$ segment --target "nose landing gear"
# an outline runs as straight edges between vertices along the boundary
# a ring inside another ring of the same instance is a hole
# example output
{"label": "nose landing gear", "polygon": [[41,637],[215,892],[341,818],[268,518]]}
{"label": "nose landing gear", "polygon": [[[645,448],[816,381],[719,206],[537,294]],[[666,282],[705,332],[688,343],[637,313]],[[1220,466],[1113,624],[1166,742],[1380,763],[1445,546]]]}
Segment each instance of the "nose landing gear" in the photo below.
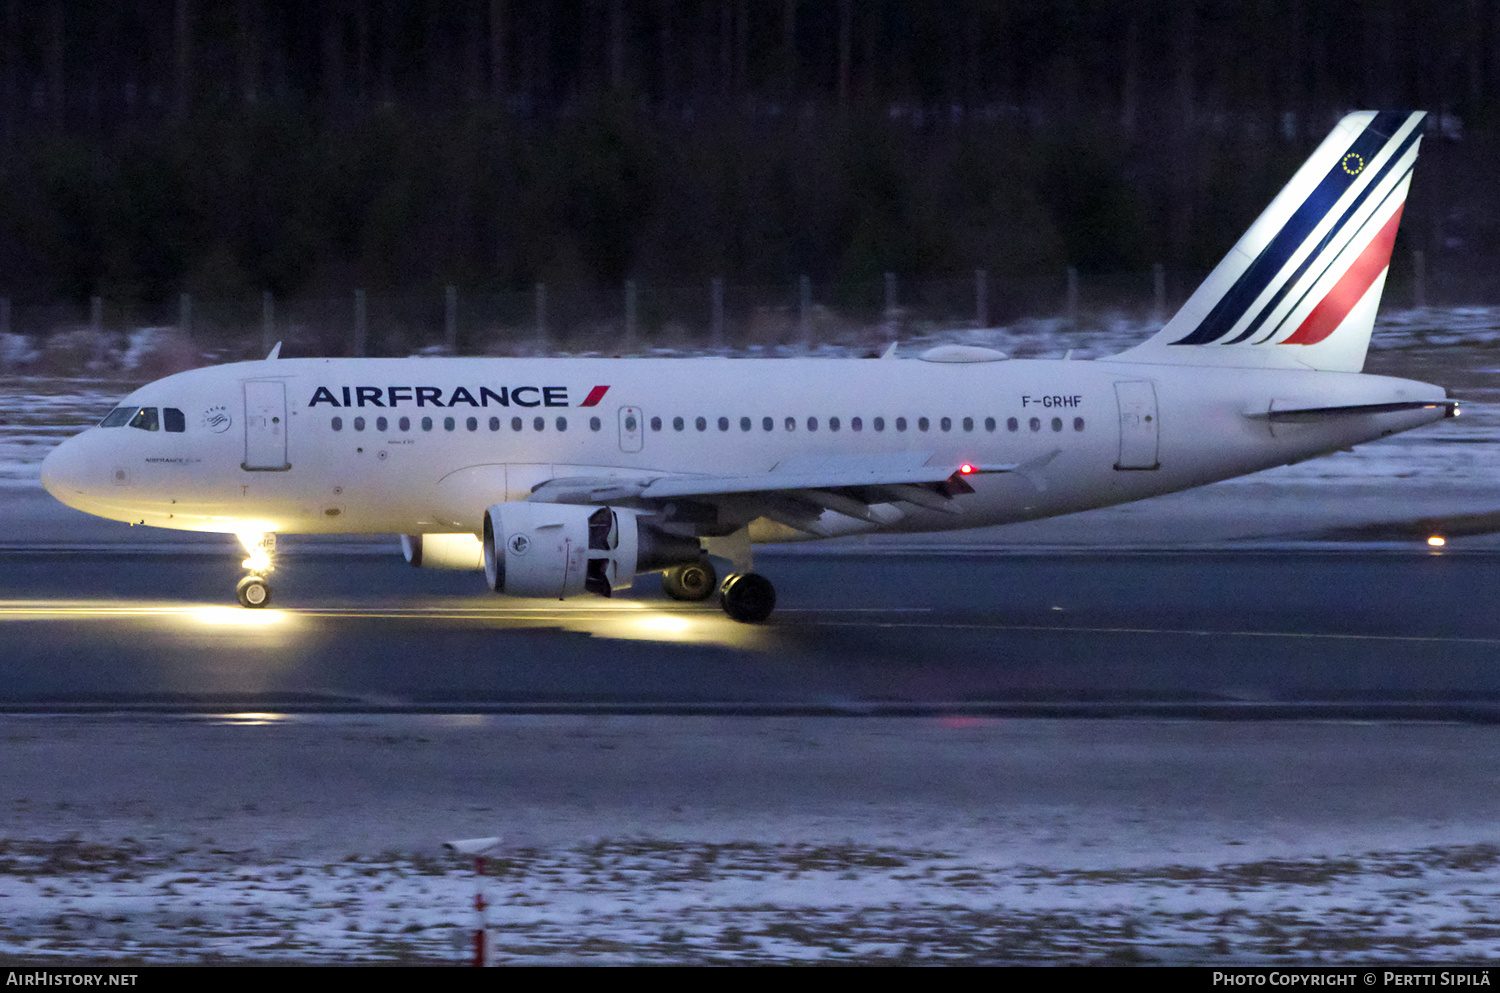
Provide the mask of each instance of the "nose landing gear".
{"label": "nose landing gear", "polygon": [[236,596],[241,605],[250,608],[258,608],[266,606],[270,602],[272,589],[268,582],[262,577],[251,575],[241,579],[237,585]]}
{"label": "nose landing gear", "polygon": [[250,573],[239,581],[236,588],[236,596],[241,605],[248,608],[263,608],[271,602],[272,587],[263,576],[273,570],[272,558],[276,543],[274,533],[245,533],[237,535],[249,554],[242,564]]}

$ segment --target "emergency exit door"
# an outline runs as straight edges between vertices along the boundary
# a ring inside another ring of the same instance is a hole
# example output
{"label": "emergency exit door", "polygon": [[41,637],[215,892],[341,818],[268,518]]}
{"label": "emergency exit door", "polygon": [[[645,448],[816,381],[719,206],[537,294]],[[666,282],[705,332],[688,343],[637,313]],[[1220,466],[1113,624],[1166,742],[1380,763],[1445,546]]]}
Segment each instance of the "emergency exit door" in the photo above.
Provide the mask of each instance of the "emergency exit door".
{"label": "emergency exit door", "polygon": [[622,451],[628,453],[636,453],[641,451],[643,446],[644,427],[641,409],[633,406],[627,406],[619,409],[618,417],[619,427],[619,442]]}

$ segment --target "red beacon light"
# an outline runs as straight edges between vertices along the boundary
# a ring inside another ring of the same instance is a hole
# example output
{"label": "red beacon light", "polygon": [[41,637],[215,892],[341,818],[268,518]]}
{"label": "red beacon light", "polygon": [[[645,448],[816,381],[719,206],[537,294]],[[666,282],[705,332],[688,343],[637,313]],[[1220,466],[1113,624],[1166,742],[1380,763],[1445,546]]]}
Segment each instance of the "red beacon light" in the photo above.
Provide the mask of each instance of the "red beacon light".
{"label": "red beacon light", "polygon": [[976,470],[972,464],[965,462],[959,468],[960,474],[967,475],[971,474]]}

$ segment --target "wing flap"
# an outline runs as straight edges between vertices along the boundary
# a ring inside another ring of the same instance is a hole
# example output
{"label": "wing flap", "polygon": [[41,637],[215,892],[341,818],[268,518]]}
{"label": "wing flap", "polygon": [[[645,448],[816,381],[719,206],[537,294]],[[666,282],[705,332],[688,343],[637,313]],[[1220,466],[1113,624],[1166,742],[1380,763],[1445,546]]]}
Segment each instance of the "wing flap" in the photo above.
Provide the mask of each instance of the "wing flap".
{"label": "wing flap", "polygon": [[825,533],[818,519],[827,510],[871,525],[885,524],[904,515],[898,508],[880,505],[903,503],[925,510],[959,515],[964,509],[956,498],[974,491],[966,479],[978,475],[1018,471],[1038,486],[1038,474],[1059,452],[1054,451],[1025,463],[1005,464],[959,463],[921,452],[856,455],[800,456],[784,460],[766,472],[732,476],[695,475],[581,476],[554,478],[535,488],[529,499],[535,502],[581,504],[624,502],[638,506],[665,508],[674,522],[693,504],[717,506],[716,518],[749,519],[761,516],[812,535]]}

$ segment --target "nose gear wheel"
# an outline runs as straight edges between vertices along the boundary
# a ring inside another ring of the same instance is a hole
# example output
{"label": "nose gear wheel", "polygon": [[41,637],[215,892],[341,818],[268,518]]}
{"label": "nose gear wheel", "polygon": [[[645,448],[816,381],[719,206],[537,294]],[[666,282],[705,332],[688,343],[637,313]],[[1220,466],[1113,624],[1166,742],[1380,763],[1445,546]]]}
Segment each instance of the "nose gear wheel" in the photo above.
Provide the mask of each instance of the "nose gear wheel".
{"label": "nose gear wheel", "polygon": [[241,605],[250,608],[261,608],[267,606],[271,600],[272,589],[270,585],[264,578],[252,575],[242,578],[239,582],[236,589],[236,596]]}

